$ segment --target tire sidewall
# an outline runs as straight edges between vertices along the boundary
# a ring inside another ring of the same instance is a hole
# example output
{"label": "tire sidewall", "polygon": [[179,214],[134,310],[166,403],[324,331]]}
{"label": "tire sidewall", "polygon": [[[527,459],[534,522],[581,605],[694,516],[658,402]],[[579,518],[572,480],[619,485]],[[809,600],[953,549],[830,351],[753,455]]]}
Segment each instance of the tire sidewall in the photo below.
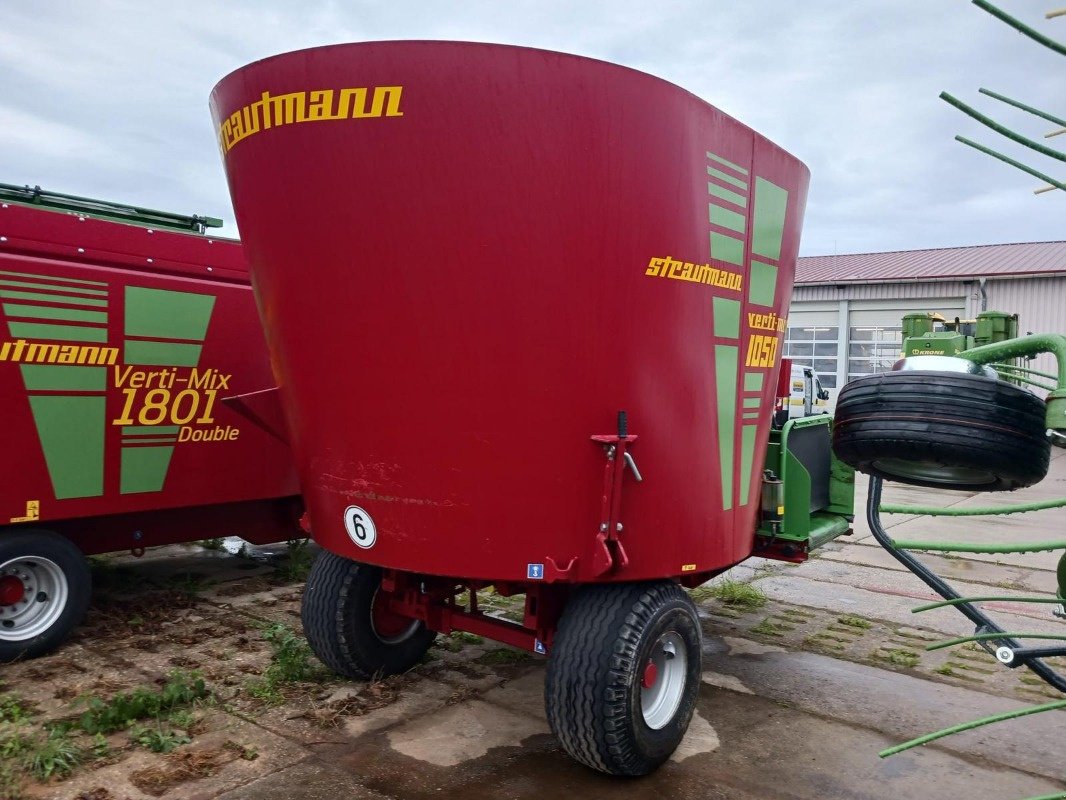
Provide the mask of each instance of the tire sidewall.
{"label": "tire sidewall", "polygon": [[[405,672],[420,662],[436,635],[422,623],[406,638],[398,642],[386,642],[379,637],[372,624],[372,604],[381,584],[381,568],[355,562],[350,562],[335,598],[328,599],[326,604],[333,609],[335,624],[333,628],[337,649],[341,658],[342,672],[353,677],[371,678],[375,676],[385,676]],[[317,651],[316,642],[310,641]]]}
{"label": "tire sidewall", "polygon": [[67,539],[51,531],[32,530],[0,531],[0,564],[15,558],[45,558],[56,564],[62,571],[67,582],[67,599],[62,611],[45,631],[31,638],[18,641],[0,641],[0,663],[32,658],[48,653],[60,645],[83,619],[88,609],[91,592],[91,576],[87,561],[79,549]]}
{"label": "tire sidewall", "polygon": [[[679,745],[686,732],[697,703],[701,666],[701,631],[693,610],[679,599],[657,611],[644,630],[634,664],[628,676],[629,716],[634,741],[641,757],[655,765],[665,762]],[[641,705],[641,684],[643,670],[658,639],[664,634],[671,631],[676,632],[684,641],[686,648],[686,679],[681,700],[673,718],[661,729],[651,729],[645,721]]]}

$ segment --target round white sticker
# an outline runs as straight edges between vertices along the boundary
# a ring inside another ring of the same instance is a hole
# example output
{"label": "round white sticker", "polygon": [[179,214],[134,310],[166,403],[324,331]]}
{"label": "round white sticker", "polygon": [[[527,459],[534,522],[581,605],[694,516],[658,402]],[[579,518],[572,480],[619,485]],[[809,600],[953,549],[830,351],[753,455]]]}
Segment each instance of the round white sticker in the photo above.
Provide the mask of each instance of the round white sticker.
{"label": "round white sticker", "polygon": [[354,543],[361,548],[370,548],[375,544],[377,535],[375,524],[369,514],[363,509],[357,506],[349,506],[344,513],[344,522],[347,532]]}

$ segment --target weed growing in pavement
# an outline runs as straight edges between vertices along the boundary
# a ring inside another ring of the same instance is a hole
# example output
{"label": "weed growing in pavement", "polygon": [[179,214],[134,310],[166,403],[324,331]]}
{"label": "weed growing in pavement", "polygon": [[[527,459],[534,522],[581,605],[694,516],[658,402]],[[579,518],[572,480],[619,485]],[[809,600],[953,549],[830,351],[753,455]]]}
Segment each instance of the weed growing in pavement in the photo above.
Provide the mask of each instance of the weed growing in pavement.
{"label": "weed growing in pavement", "polygon": [[275,573],[278,578],[286,582],[302,582],[306,580],[312,564],[313,555],[309,546],[310,539],[288,539],[286,557],[275,566]]}
{"label": "weed growing in pavement", "polygon": [[327,674],[321,666],[312,661],[313,653],[308,643],[291,628],[276,622],[263,630],[263,637],[271,646],[273,650],[270,663],[264,672],[262,678],[250,680],[245,685],[245,689],[252,697],[273,704],[278,704],[283,701],[280,689],[281,684],[310,681],[320,681],[326,678]]}
{"label": "weed growing in pavement", "polygon": [[903,648],[895,648],[897,649],[885,650],[877,657],[895,665],[906,667],[916,667],[920,660],[919,654],[911,650]]}
{"label": "weed growing in pavement", "polygon": [[768,618],[764,618],[759,624],[752,627],[750,631],[752,633],[773,636],[780,636],[781,634],[779,627]]}
{"label": "weed growing in pavement", "polygon": [[200,674],[175,670],[168,677],[166,684],[158,691],[137,689],[129,693],[119,693],[106,701],[94,696],[82,699],[88,708],[76,722],[77,727],[89,734],[108,733],[126,728],[138,720],[155,718],[207,697],[209,692]]}
{"label": "weed growing in pavement", "polygon": [[47,781],[51,776],[64,777],[70,774],[81,760],[81,753],[78,747],[70,740],[68,731],[58,726],[50,732],[46,740],[40,744],[35,744],[24,753],[23,760],[23,768],[40,781]]}
{"label": "weed growing in pavement", "polygon": [[208,539],[204,539],[199,541],[200,546],[207,550],[215,551],[222,550],[224,539],[220,538],[210,538]]}
{"label": "weed growing in pavement", "polygon": [[0,723],[5,722],[16,724],[23,722],[28,719],[30,715],[21,702],[15,695],[8,693],[0,694]]}
{"label": "weed growing in pavement", "polygon": [[509,665],[519,663],[528,659],[528,654],[522,651],[515,650],[508,648],[497,648],[487,652],[475,659],[475,662],[486,665]]}
{"label": "weed growing in pavement", "polygon": [[760,589],[748,583],[726,579],[707,587],[710,596],[716,599],[724,605],[737,609],[746,611],[753,610],[763,607],[767,602],[767,597]]}
{"label": "weed growing in pavement", "polygon": [[860,629],[867,629],[871,628],[873,623],[861,617],[853,615],[843,615],[836,618],[839,624]]}
{"label": "weed growing in pavement", "polygon": [[135,726],[131,729],[129,734],[131,741],[146,748],[155,753],[169,753],[179,746],[191,742],[191,738],[183,733],[165,728],[157,721],[156,726]]}
{"label": "weed growing in pavement", "polygon": [[22,782],[15,772],[12,766],[6,763],[0,763],[0,796],[9,800],[20,800],[24,796],[22,792]]}

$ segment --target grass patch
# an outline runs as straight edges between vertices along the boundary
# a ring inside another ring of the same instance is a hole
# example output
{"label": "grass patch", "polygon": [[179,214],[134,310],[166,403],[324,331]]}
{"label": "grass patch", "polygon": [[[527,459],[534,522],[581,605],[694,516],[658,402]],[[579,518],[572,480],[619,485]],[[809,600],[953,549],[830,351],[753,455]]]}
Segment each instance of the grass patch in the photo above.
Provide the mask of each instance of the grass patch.
{"label": "grass patch", "polygon": [[0,694],[0,723],[5,722],[15,724],[19,724],[27,720],[31,714],[22,703],[16,695],[8,693]]}
{"label": "grass patch", "polygon": [[88,708],[76,722],[76,726],[88,734],[105,734],[127,728],[139,720],[157,718],[209,696],[209,692],[204,681],[198,674],[175,670],[169,676],[163,687],[157,691],[138,689],[128,693],[119,693],[106,701],[96,696],[81,699]]}
{"label": "grass patch", "polygon": [[707,587],[699,587],[709,589],[709,595],[724,605],[737,609],[748,611],[758,609],[764,606],[768,600],[766,596],[759,588],[747,583],[728,579]]}
{"label": "grass patch", "polygon": [[263,637],[271,646],[273,650],[270,663],[260,678],[247,681],[244,688],[254,698],[273,704],[280,704],[284,699],[280,688],[285,684],[301,682],[322,681],[328,677],[328,673],[316,662],[312,661],[313,652],[305,639],[297,635],[294,630],[280,623],[275,623],[263,630]]}
{"label": "grass patch", "polygon": [[42,783],[53,776],[65,777],[71,773],[81,760],[81,750],[70,740],[68,732],[60,727],[50,732],[46,740],[40,744],[36,744],[25,752],[22,763],[25,770]]}
{"label": "grass patch", "polygon": [[191,738],[186,734],[164,727],[158,720],[155,726],[135,726],[130,731],[130,740],[135,743],[155,753],[170,753],[179,746],[191,742]]}
{"label": "grass patch", "polygon": [[287,555],[275,565],[275,575],[281,580],[287,582],[301,582],[306,581],[310,571],[313,559],[313,554],[309,546],[311,539],[294,539],[287,542]]}
{"label": "grass patch", "polygon": [[911,650],[903,648],[895,648],[897,649],[883,650],[878,657],[883,660],[895,665],[911,668],[917,666],[920,660],[919,654]]}
{"label": "grass patch", "polygon": [[954,676],[955,672],[953,668],[950,664],[946,663],[934,669],[935,673],[946,676]]}
{"label": "grass patch", "polygon": [[485,665],[511,665],[523,662],[529,658],[528,654],[522,651],[506,648],[496,648],[485,653],[475,659],[475,662]]}
{"label": "grass patch", "polygon": [[781,636],[781,631],[789,628],[785,628],[775,623],[769,618],[765,618],[757,625],[751,628],[751,633],[773,636]]}
{"label": "grass patch", "polygon": [[854,628],[866,630],[872,627],[873,623],[861,617],[853,615],[842,615],[837,618],[837,622],[842,625]]}

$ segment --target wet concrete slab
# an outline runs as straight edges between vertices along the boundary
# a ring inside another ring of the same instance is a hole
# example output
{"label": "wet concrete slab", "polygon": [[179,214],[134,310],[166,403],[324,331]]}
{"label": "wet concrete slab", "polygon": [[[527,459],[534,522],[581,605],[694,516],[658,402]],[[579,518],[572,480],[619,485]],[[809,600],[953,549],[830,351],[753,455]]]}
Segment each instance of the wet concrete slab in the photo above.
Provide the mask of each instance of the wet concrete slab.
{"label": "wet concrete slab", "polygon": [[[704,657],[704,681],[786,704],[800,710],[850,725],[869,727],[899,743],[949,726],[1024,707],[1026,703],[970,689],[933,682],[916,676],[845,661],[817,654],[776,649],[753,653],[743,640],[719,639],[722,648]],[[1061,733],[1066,727],[1066,711],[1051,711],[1033,716],[951,736],[939,741],[935,746],[964,758],[976,756],[1000,766],[1017,768],[1049,778],[1066,777]],[[733,686],[719,678],[735,680]]]}

